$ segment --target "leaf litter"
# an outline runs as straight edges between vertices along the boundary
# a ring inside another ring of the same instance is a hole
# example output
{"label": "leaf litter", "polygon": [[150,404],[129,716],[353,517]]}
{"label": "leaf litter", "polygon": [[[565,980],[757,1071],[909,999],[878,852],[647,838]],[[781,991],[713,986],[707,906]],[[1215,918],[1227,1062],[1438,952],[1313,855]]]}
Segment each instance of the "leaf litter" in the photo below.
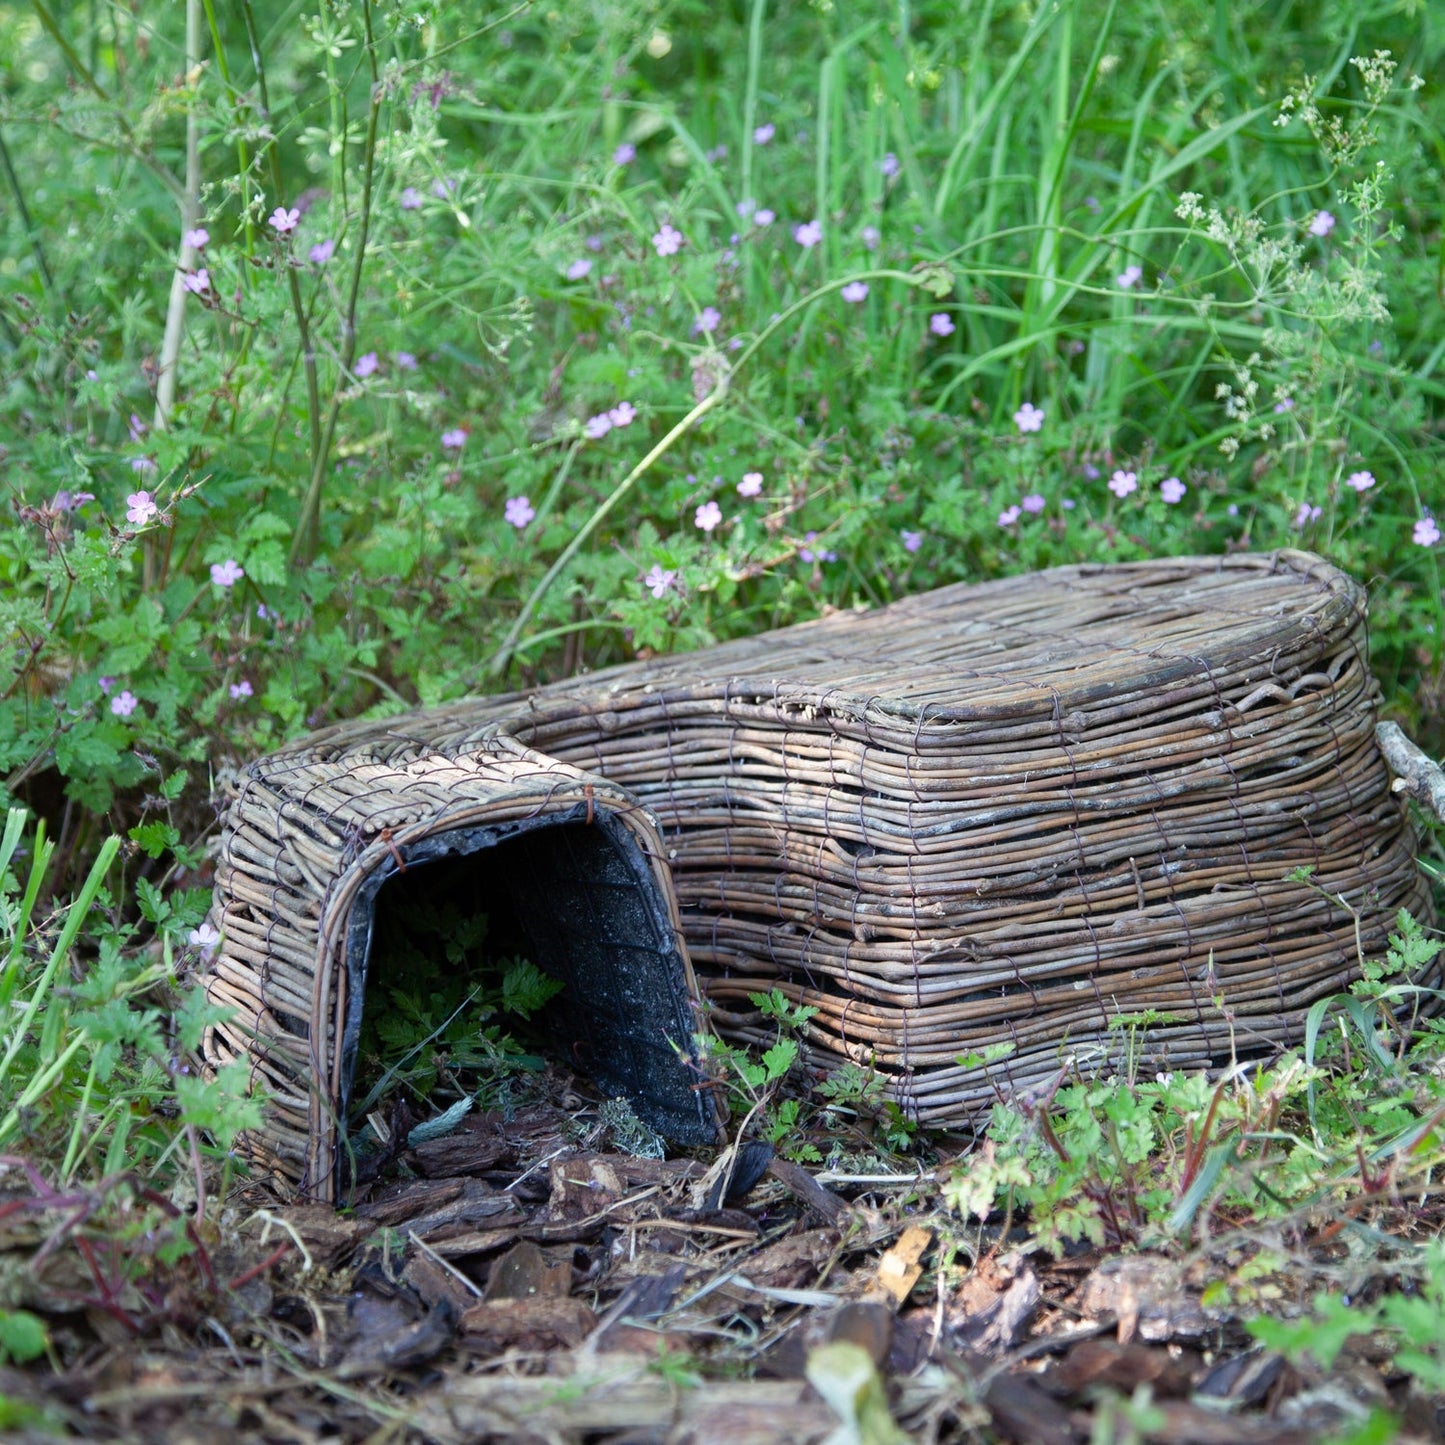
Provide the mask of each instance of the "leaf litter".
{"label": "leaf litter", "polygon": [[[1368,1326],[1352,1335],[1347,1313],[1328,1367],[1253,1338],[1242,1321],[1263,1302],[1305,1305],[1312,1288],[1363,1298],[1406,1267],[1379,1231],[1433,1232],[1442,1221],[1434,1201],[1329,1228],[1304,1219],[1255,1223],[1170,1249],[1045,1253],[1017,1223],[985,1227],[943,1208],[936,1182],[951,1152],[942,1140],[937,1168],[853,1176],[806,1168],[753,1143],[715,1157],[648,1158],[604,1148],[605,1130],[578,1131],[578,1096],[564,1091],[513,1113],[473,1112],[454,1133],[398,1154],[389,1176],[362,1185],[346,1210],[281,1203],[248,1184],[210,1233],[159,1209],[191,1247],[167,1255],[156,1241],[119,1240],[115,1220],[147,1202],[125,1179],[58,1196],[14,1160],[0,1178],[0,1286],[7,1309],[31,1311],[47,1326],[49,1369],[0,1371],[0,1425],[18,1440],[60,1431],[83,1439],[710,1442],[788,1441],[888,1445],[897,1440],[1059,1442],[1126,1439],[1170,1445],[1306,1445],[1351,1437],[1387,1414],[1400,1421],[1398,1441],[1442,1439],[1435,1400],[1410,1381]],[[113,1255],[119,1247],[155,1251],[145,1270],[120,1270]],[[1245,1281],[1253,1310],[1221,1301],[1220,1280]]]}

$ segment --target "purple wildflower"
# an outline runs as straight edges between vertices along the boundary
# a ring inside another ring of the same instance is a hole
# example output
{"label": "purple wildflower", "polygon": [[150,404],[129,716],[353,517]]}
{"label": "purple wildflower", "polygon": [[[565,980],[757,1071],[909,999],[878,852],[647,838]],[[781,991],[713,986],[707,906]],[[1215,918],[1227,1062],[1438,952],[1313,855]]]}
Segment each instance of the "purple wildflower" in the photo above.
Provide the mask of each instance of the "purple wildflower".
{"label": "purple wildflower", "polygon": [[138,705],[138,700],[129,689],[124,689],[121,693],[111,699],[110,710],[112,714],[126,719],[134,713]]}
{"label": "purple wildflower", "polygon": [[1309,234],[1321,238],[1329,237],[1336,225],[1336,218],[1326,210],[1320,210],[1313,217],[1308,228]]}
{"label": "purple wildflower", "polygon": [[195,250],[203,250],[208,243],[210,238],[208,230],[203,226],[188,230],[183,234],[183,245]]}
{"label": "purple wildflower", "polygon": [[618,166],[627,166],[636,159],[636,150],[634,145],[624,142],[617,147],[613,153],[612,158],[613,163]]}
{"label": "purple wildflower", "polygon": [[1117,469],[1112,475],[1107,485],[1110,491],[1117,497],[1121,499],[1136,491],[1138,485],[1137,474],[1132,470]]}
{"label": "purple wildflower", "polygon": [[269,219],[269,224],[280,235],[285,235],[295,230],[299,224],[300,218],[300,212],[298,208],[287,209],[283,206],[278,206]]}
{"label": "purple wildflower", "polygon": [[710,305],[703,308],[695,320],[692,327],[692,334],[711,333],[716,331],[721,321],[721,315],[715,307]]}
{"label": "purple wildflower", "polygon": [[151,494],[145,490],[141,490],[127,496],[127,520],[134,525],[141,526],[145,525],[157,515],[159,509]]}
{"label": "purple wildflower", "polygon": [[1362,470],[1351,474],[1346,480],[1346,485],[1360,493],[1370,490],[1376,485],[1376,480],[1371,471]]}
{"label": "purple wildflower", "polygon": [[656,234],[652,238],[652,243],[658,256],[665,258],[676,254],[684,243],[683,234],[668,223],[664,223]]}
{"label": "purple wildflower", "polygon": [[567,279],[573,281],[581,280],[587,276],[592,268],[592,261],[587,258],[578,258],[570,263],[566,271]]}
{"label": "purple wildflower", "polygon": [[1025,496],[1021,502],[1022,510],[1026,513],[1035,515],[1042,512],[1046,506],[1046,499],[1040,494],[1034,493]]}
{"label": "purple wildflower", "polygon": [[323,266],[331,259],[335,250],[335,241],[330,238],[326,238],[310,247],[308,254],[309,261],[314,265]]}
{"label": "purple wildflower", "polygon": [[1129,289],[1136,285],[1143,277],[1143,268],[1136,264],[1130,264],[1116,278],[1116,282],[1121,289]]}
{"label": "purple wildflower", "polygon": [[759,228],[769,227],[776,219],[776,213],[768,208],[759,208],[753,216],[753,224]]}
{"label": "purple wildflower", "polygon": [[242,568],[234,558],[228,558],[224,562],[211,564],[210,569],[211,580],[213,584],[224,589],[229,589],[245,575]]}
{"label": "purple wildflower", "polygon": [[863,227],[860,233],[860,240],[865,249],[871,252],[877,250],[881,242],[881,232],[876,226],[868,225]]}
{"label": "purple wildflower", "polygon": [[253,687],[248,679],[243,678],[229,686],[229,693],[232,700],[236,701],[253,696]]}
{"label": "purple wildflower", "polygon": [[462,427],[457,427],[445,431],[441,434],[440,443],[443,449],[450,450],[458,450],[464,446],[468,437],[468,430]]}
{"label": "purple wildflower", "polygon": [[1171,505],[1176,504],[1182,500],[1187,490],[1186,486],[1178,477],[1169,477],[1162,481],[1159,488],[1161,496],[1164,502]]}
{"label": "purple wildflower", "polygon": [[379,368],[379,359],[375,350],[364,354],[356,360],[354,367],[354,374],[359,379],[364,379],[375,373]]}
{"label": "purple wildflower", "polygon": [[1413,528],[1412,539],[1415,544],[1421,546],[1433,546],[1440,541],[1441,533],[1434,517],[1425,517],[1416,521]]}
{"label": "purple wildflower", "polygon": [[998,525],[1002,527],[1010,526],[1018,521],[1021,510],[1018,505],[1012,505],[998,514]]}
{"label": "purple wildflower", "polygon": [[898,175],[901,168],[898,158],[894,153],[888,151],[879,163],[879,169],[883,176],[890,179]]}
{"label": "purple wildflower", "polygon": [[920,549],[925,536],[922,532],[904,529],[901,533],[902,544],[908,553],[917,553]]}
{"label": "purple wildflower", "polygon": [[820,243],[822,236],[822,230],[821,223],[815,219],[804,223],[800,223],[793,228],[793,237],[796,243],[807,250]]}
{"label": "purple wildflower", "polygon": [[421,195],[414,187],[408,186],[401,191],[398,204],[402,210],[413,210],[420,209],[423,203]]}
{"label": "purple wildflower", "polygon": [[584,426],[584,434],[588,439],[597,440],[606,435],[612,428],[613,424],[608,413],[603,412],[590,417]]}
{"label": "purple wildflower", "polygon": [[768,144],[775,138],[776,128],[773,123],[767,122],[755,128],[752,139],[757,146],[764,146]]}
{"label": "purple wildflower", "polygon": [[655,563],[644,579],[644,586],[648,588],[655,599],[661,599],[672,587],[676,580],[677,574],[675,570],[665,569]]}
{"label": "purple wildflower", "polygon": [[869,289],[866,283],[855,281],[849,283],[841,288],[840,294],[843,300],[850,303],[860,303],[867,297]]}
{"label": "purple wildflower", "polygon": [[930,315],[929,328],[932,335],[939,337],[946,337],[954,334],[956,327],[948,313],[941,312]]}
{"label": "purple wildflower", "polygon": [[188,934],[188,943],[199,949],[203,959],[208,959],[221,940],[221,934],[208,922],[204,922],[198,927],[190,930]]}
{"label": "purple wildflower", "polygon": [[760,472],[752,471],[744,474],[742,478],[738,483],[736,489],[739,495],[748,498],[756,497],[761,494],[764,479]]}
{"label": "purple wildflower", "polygon": [[1298,528],[1303,529],[1312,522],[1319,519],[1322,513],[1321,507],[1317,505],[1313,506],[1306,501],[1301,503],[1294,519],[1294,525]]}
{"label": "purple wildflower", "polygon": [[504,507],[504,515],[507,522],[520,530],[526,527],[536,516],[535,510],[526,494],[509,498]]}
{"label": "purple wildflower", "polygon": [[154,459],[148,456],[138,456],[130,459],[129,466],[132,471],[139,474],[147,474],[156,472],[158,467]]}
{"label": "purple wildflower", "polygon": [[209,276],[207,268],[201,268],[194,272],[188,272],[183,275],[183,284],[185,289],[194,294],[202,295],[207,293],[210,288]]}
{"label": "purple wildflower", "polygon": [[708,534],[722,522],[722,513],[718,503],[713,499],[697,507],[694,520],[696,527]]}
{"label": "purple wildflower", "polygon": [[1020,433],[1035,433],[1041,431],[1045,416],[1045,412],[1028,401],[1024,401],[1019,410],[1014,413],[1013,419]]}
{"label": "purple wildflower", "polygon": [[416,355],[406,351],[398,351],[394,356],[395,364],[399,370],[415,371],[419,368]]}
{"label": "purple wildflower", "polygon": [[627,426],[636,418],[637,412],[632,403],[624,400],[609,410],[606,414],[608,420],[613,428],[619,428]]}

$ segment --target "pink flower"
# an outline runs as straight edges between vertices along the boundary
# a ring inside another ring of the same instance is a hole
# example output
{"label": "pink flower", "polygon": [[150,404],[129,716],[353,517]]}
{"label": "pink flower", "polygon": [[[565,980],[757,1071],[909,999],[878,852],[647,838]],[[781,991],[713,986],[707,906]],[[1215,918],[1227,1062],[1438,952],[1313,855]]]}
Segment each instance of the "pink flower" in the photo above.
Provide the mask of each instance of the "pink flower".
{"label": "pink flower", "polygon": [[224,589],[229,589],[244,576],[244,571],[234,558],[230,558],[221,563],[211,564],[210,569],[210,574],[213,584]]}
{"label": "pink flower", "polygon": [[1435,520],[1431,517],[1424,517],[1414,523],[1412,539],[1415,544],[1421,546],[1432,546],[1440,541],[1441,533]]}
{"label": "pink flower", "polygon": [[955,324],[947,313],[940,312],[930,315],[929,326],[930,331],[934,336],[945,337],[955,334]]}
{"label": "pink flower", "polygon": [[441,434],[440,443],[444,450],[458,450],[464,446],[468,437],[468,430],[462,427],[457,427],[445,431]]}
{"label": "pink flower", "polygon": [[524,528],[535,518],[536,512],[526,494],[509,498],[505,505],[504,512],[505,520],[519,530]]}
{"label": "pink flower", "polygon": [[415,355],[406,351],[400,351],[395,354],[395,364],[399,370],[414,371],[418,370],[418,363]]}
{"label": "pink flower", "polygon": [[1296,404],[1295,400],[1291,397],[1286,396],[1277,402],[1274,406],[1273,410],[1275,414],[1283,414],[1295,409]]}
{"label": "pink flower", "polygon": [[1362,470],[1351,474],[1346,480],[1346,485],[1360,493],[1370,490],[1376,485],[1376,480],[1371,472],[1367,470]]}
{"label": "pink flower", "polygon": [[98,689],[105,695],[109,695],[115,680],[112,676],[101,676],[97,681]]}
{"label": "pink flower", "polygon": [[815,219],[796,225],[793,229],[793,237],[796,243],[807,250],[819,244],[822,238],[822,228],[820,222]]}
{"label": "pink flower", "polygon": [[1109,489],[1116,497],[1123,498],[1134,492],[1138,485],[1136,472],[1120,469],[1113,473],[1107,485]]}
{"label": "pink flower", "polygon": [[760,472],[753,471],[744,474],[736,487],[738,494],[747,498],[755,497],[761,494],[764,479]]}
{"label": "pink flower", "polygon": [[149,430],[148,426],[136,413],[132,412],[129,417],[128,428],[130,439],[134,442],[138,442]]}
{"label": "pink flower", "polygon": [[186,231],[183,236],[183,244],[188,247],[199,251],[205,248],[210,238],[206,227],[198,227]]}
{"label": "pink flower", "polygon": [[841,288],[840,294],[843,300],[850,303],[860,303],[867,297],[869,289],[866,283],[859,281],[854,281]]}
{"label": "pink flower", "polygon": [[765,146],[775,138],[776,130],[774,123],[768,122],[755,128],[753,135],[753,142],[759,146]]}
{"label": "pink flower", "polygon": [[407,186],[401,193],[399,199],[399,207],[404,210],[415,210],[421,208],[423,203],[422,198],[418,191],[413,187]]}
{"label": "pink flower", "polygon": [[860,233],[860,239],[865,249],[871,252],[877,250],[881,242],[881,232],[876,226],[868,225],[863,227]]}
{"label": "pink flower", "polygon": [[623,401],[608,411],[607,417],[613,428],[619,428],[629,425],[636,417],[637,413],[635,407],[628,401]]}
{"label": "pink flower", "polygon": [[1303,529],[1321,516],[1322,510],[1320,506],[1312,506],[1307,501],[1301,503],[1294,519],[1294,525],[1298,528]]}
{"label": "pink flower", "polygon": [[309,261],[314,265],[323,266],[331,259],[335,250],[335,243],[333,239],[327,238],[311,246],[308,253]]}
{"label": "pink flower", "polygon": [[1311,220],[1308,228],[1309,234],[1320,238],[1329,237],[1336,225],[1336,218],[1329,212],[1325,210],[1319,210]]}
{"label": "pink flower", "polygon": [[720,314],[716,308],[710,305],[703,308],[694,322],[692,328],[692,334],[715,332],[720,324],[721,318]]}
{"label": "pink flower", "polygon": [[658,256],[665,258],[676,254],[685,242],[682,233],[668,223],[664,223],[658,232],[652,238],[652,243]]}
{"label": "pink flower", "polygon": [[208,269],[201,268],[196,271],[185,273],[182,277],[184,288],[194,294],[206,294],[210,288]]}
{"label": "pink flower", "polygon": [[584,426],[584,434],[588,439],[597,440],[602,438],[612,429],[613,425],[610,416],[606,411],[590,417]]}
{"label": "pink flower", "polygon": [[231,684],[229,688],[229,693],[232,700],[238,701],[253,695],[253,687],[249,680],[243,678],[239,682]]}
{"label": "pink flower", "polygon": [[613,163],[618,166],[627,166],[636,159],[636,150],[634,145],[624,142],[617,147],[612,156]]}
{"label": "pink flower", "polygon": [[722,512],[717,502],[710,500],[696,508],[694,521],[697,528],[708,534],[722,522]]}
{"label": "pink flower", "polygon": [[660,599],[671,589],[676,580],[677,574],[675,570],[665,569],[655,563],[644,579],[644,586],[648,588],[655,599]]}
{"label": "pink flower", "polygon": [[1176,504],[1182,500],[1187,490],[1186,485],[1176,477],[1169,477],[1161,482],[1159,489],[1164,502],[1171,505]]}
{"label": "pink flower", "polygon": [[1026,513],[1035,515],[1042,512],[1046,505],[1046,499],[1040,494],[1033,493],[1024,497],[1021,502],[1022,510]]}
{"label": "pink flower", "polygon": [[375,373],[379,367],[379,361],[377,353],[373,351],[364,354],[356,360],[354,367],[354,373],[358,379],[363,379]]}
{"label": "pink flower", "polygon": [[144,526],[157,515],[159,508],[148,491],[141,490],[128,496],[127,520],[137,526]]}
{"label": "pink flower", "polygon": [[1116,278],[1117,285],[1123,289],[1129,289],[1136,285],[1143,277],[1142,267],[1136,264],[1130,264]]}
{"label": "pink flower", "polygon": [[917,553],[920,549],[925,536],[922,532],[905,530],[900,533],[904,549],[910,553]]}
{"label": "pink flower", "polygon": [[193,946],[199,949],[203,958],[209,958],[221,940],[221,934],[208,922],[203,922],[199,927],[189,931],[188,942]]}
{"label": "pink flower", "polygon": [[592,261],[587,258],[578,258],[571,262],[566,271],[566,276],[568,280],[576,281],[585,278],[592,268]]}
{"label": "pink flower", "polygon": [[278,206],[269,219],[269,223],[278,234],[285,235],[295,230],[299,224],[300,212],[297,208],[288,209],[283,206]]}
{"label": "pink flower", "polygon": [[998,514],[998,525],[1002,527],[1010,526],[1018,521],[1020,514],[1020,506],[1013,505]]}
{"label": "pink flower", "polygon": [[760,228],[765,228],[771,225],[776,219],[776,214],[772,209],[762,208],[757,210],[753,218],[754,224]]}
{"label": "pink flower", "polygon": [[1041,430],[1045,417],[1045,412],[1026,400],[1014,414],[1013,419],[1020,433],[1035,433]]}
{"label": "pink flower", "polygon": [[138,700],[129,689],[124,689],[121,693],[111,699],[110,708],[113,715],[125,718],[131,716],[135,711],[138,705]]}

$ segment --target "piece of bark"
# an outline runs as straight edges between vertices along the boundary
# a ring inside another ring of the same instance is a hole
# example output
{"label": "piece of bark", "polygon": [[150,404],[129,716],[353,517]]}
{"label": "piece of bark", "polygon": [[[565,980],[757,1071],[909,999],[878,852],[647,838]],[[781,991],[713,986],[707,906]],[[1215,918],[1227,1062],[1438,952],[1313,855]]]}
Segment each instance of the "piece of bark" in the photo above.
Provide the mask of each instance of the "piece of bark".
{"label": "piece of bark", "polygon": [[546,1297],[557,1298],[568,1296],[571,1288],[571,1265],[566,1262],[554,1263],[546,1258],[539,1246],[531,1241],[521,1241],[493,1264],[484,1293],[485,1299]]}
{"label": "piece of bark", "polygon": [[1096,1386],[1107,1386],[1130,1396],[1139,1385],[1149,1385],[1155,1398],[1183,1398],[1189,1394],[1191,1385],[1190,1370],[1184,1362],[1172,1359],[1164,1348],[1134,1343],[1123,1344],[1107,1338],[1096,1338],[1076,1344],[1050,1374],[1050,1379],[1070,1394],[1079,1395]]}
{"label": "piece of bark", "polygon": [[450,1343],[456,1332],[458,1317],[456,1309],[449,1300],[441,1299],[425,1316],[409,1325],[385,1334],[367,1334],[356,1340],[346,1356],[333,1370],[335,1377],[344,1380],[423,1364],[434,1358]]}
{"label": "piece of bark", "polygon": [[1396,778],[1391,790],[1406,792],[1418,802],[1430,809],[1440,821],[1445,822],[1445,770],[1409,739],[1398,725],[1392,722],[1382,722],[1376,725],[1376,738],[1385,761]]}
{"label": "piece of bark", "polygon": [[775,1156],[768,1162],[767,1173],[781,1183],[802,1203],[825,1223],[831,1226],[836,1224],[849,1207],[846,1201],[823,1186],[803,1167],[791,1161]]}
{"label": "piece of bark", "polygon": [[464,1347],[474,1353],[489,1355],[515,1349],[537,1352],[577,1348],[596,1327],[596,1315],[584,1302],[575,1299],[541,1296],[524,1299],[498,1298],[472,1305],[461,1315],[460,1330]]}

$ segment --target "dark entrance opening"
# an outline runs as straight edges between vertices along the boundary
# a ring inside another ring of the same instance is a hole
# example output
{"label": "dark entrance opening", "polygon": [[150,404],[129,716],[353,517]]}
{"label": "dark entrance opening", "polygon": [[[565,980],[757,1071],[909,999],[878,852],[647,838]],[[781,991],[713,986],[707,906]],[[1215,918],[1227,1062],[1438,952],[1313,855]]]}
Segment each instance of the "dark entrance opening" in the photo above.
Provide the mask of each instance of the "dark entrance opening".
{"label": "dark entrance opening", "polygon": [[[367,880],[352,908],[347,946],[348,1006],[342,1049],[341,1120],[350,1114],[367,989],[399,983],[373,949],[390,917],[404,919],[409,911],[453,920],[465,936],[467,920],[486,915],[486,941],[477,958],[430,958],[431,970],[496,970],[494,959],[519,952],[562,988],[534,1018],[558,1060],[590,1077],[604,1093],[627,1098],[639,1118],[671,1140],[688,1144],[712,1143],[718,1126],[695,1063],[694,1018],[685,965],[656,876],[628,828],[611,815],[597,809],[589,822],[582,805],[566,813],[438,833],[400,851],[405,871],[390,860]],[[417,930],[415,943],[446,953],[435,931]],[[348,1150],[337,1155],[342,1170]]]}

